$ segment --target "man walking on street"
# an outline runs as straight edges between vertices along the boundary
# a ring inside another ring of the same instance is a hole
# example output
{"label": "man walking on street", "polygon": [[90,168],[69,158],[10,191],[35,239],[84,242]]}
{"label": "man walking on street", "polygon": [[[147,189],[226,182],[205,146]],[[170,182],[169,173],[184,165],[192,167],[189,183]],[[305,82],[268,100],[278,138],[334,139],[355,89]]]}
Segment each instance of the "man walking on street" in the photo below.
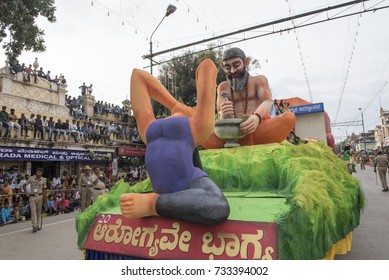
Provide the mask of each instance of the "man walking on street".
{"label": "man walking on street", "polygon": [[388,191],[387,177],[386,176],[387,169],[389,166],[388,160],[387,156],[382,153],[382,151],[378,151],[378,155],[375,159],[374,164],[374,172],[377,172],[377,167],[378,169],[379,175],[382,186],[382,191]]}
{"label": "man walking on street", "polygon": [[27,191],[27,195],[29,198],[29,202],[31,210],[31,215],[33,231],[34,233],[41,229],[42,209],[43,197],[46,191],[46,178],[42,177],[43,172],[43,168],[39,167],[36,170],[35,175],[31,176],[26,182],[23,187],[25,188],[29,183],[31,188]]}
{"label": "man walking on street", "polygon": [[84,211],[86,208],[90,206],[92,198],[93,188],[94,183],[98,180],[97,176],[93,173],[92,174],[91,169],[88,165],[86,166],[85,166],[83,170],[84,172],[80,177],[80,185],[79,189],[81,192],[81,211]]}

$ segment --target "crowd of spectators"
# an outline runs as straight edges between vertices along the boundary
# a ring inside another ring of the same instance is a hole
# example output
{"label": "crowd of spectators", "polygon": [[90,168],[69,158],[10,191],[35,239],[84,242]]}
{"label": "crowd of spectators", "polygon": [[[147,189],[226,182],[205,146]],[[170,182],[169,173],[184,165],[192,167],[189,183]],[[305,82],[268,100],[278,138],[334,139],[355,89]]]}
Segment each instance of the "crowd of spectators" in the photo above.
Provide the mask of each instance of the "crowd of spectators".
{"label": "crowd of spectators", "polygon": [[126,176],[124,179],[124,181],[129,183],[132,186],[136,184],[136,183],[144,180],[148,178],[148,173],[145,165],[140,165],[138,166],[130,166]]}
{"label": "crowd of spectators", "polygon": [[[51,116],[31,113],[29,116],[3,106],[0,112],[0,138],[15,138],[34,139],[42,141],[69,141],[73,139],[75,143],[80,142],[98,144],[107,144],[113,140],[123,140],[132,143],[142,143],[136,124],[130,123],[131,110],[126,106],[120,106],[100,100],[93,105],[94,114],[91,118],[86,115],[86,109],[81,102],[84,95],[92,95],[94,85],[86,86],[84,82],[80,87],[81,95],[76,98],[65,94],[65,104],[69,109],[69,119],[55,119]],[[30,174],[21,174],[12,169],[8,172],[0,171],[1,212],[0,225],[17,222],[24,216],[26,219],[30,218],[29,201],[27,194],[29,185],[24,186]],[[78,190],[76,175],[64,175],[59,178],[47,178],[47,184],[48,196],[42,210],[51,215],[70,212],[79,206],[80,194]],[[38,83],[39,79],[44,79],[49,82],[51,87],[52,83],[66,85],[66,78],[61,74],[53,79],[50,71],[45,72],[42,67],[38,68],[34,63],[35,70],[31,64],[27,67],[24,63],[17,62],[9,68],[11,74],[27,83]],[[147,178],[148,176],[145,165],[129,167],[127,174],[123,179],[133,185]],[[106,187],[107,191],[114,185],[119,178],[106,181]],[[110,114],[114,115],[114,120],[107,116]]]}
{"label": "crowd of spectators", "polygon": [[70,141],[71,137],[73,138],[75,143],[80,142],[98,144],[108,144],[112,139],[128,141],[140,144],[141,140],[136,125],[130,124],[116,123],[112,121],[102,123],[99,121],[92,121],[92,119],[85,118],[61,121],[61,119],[55,120],[51,117],[43,116],[39,114],[31,114],[28,118],[22,113],[20,117],[17,116],[14,109],[11,109],[9,114],[6,106],[2,106],[2,111],[0,111],[0,127],[5,127],[5,132],[2,137],[2,129],[0,132],[0,137],[6,138],[10,138],[12,133],[14,138],[24,137],[25,138],[30,138],[30,133],[34,139],[53,141],[60,141],[62,134],[64,140]]}
{"label": "crowd of spectators", "polygon": [[[28,194],[30,191],[30,185],[26,183],[30,176],[29,174],[22,174],[12,167],[7,173],[0,169],[0,184],[1,200],[0,211],[2,215],[0,218],[0,226],[17,222],[23,219],[27,219],[31,218],[31,214],[29,206],[29,201]],[[46,204],[42,206],[42,211],[46,212],[49,215],[73,212],[80,204],[80,194],[78,190],[77,177],[74,175],[69,176],[65,170],[61,178],[48,178],[47,183],[47,200]]]}
{"label": "crowd of spectators", "polygon": [[28,67],[24,63],[20,64],[17,60],[16,63],[11,65],[10,66],[10,74],[15,75],[19,73],[22,73],[23,78],[23,82],[27,82],[31,83],[33,77],[33,79],[34,83],[38,83],[38,79],[41,78],[46,80],[51,83],[66,85],[67,85],[67,82],[63,74],[57,75],[56,74],[54,78],[52,78],[51,71],[49,70],[45,73],[42,67],[39,68],[39,70],[33,68],[31,63]]}
{"label": "crowd of spectators", "polygon": [[116,119],[120,119],[122,116],[123,122],[128,122],[129,111],[125,107],[125,106],[120,107],[120,106],[101,101],[97,101],[94,105],[94,114],[109,116],[107,115],[110,113],[114,115]]}
{"label": "crowd of spectators", "polygon": [[69,114],[74,118],[81,120],[86,116],[84,107],[81,103],[81,96],[78,96],[78,98],[72,97],[69,95],[65,95],[65,105],[68,109],[69,107]]}

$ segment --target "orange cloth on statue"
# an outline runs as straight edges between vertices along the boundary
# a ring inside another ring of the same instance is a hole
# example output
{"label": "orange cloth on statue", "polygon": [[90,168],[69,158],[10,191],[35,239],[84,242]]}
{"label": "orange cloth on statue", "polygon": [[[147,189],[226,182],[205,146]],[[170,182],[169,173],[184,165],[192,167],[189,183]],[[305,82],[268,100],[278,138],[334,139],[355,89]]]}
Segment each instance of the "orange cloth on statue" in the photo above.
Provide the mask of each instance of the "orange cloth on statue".
{"label": "orange cloth on statue", "polygon": [[[278,116],[271,118],[264,118],[261,123],[253,133],[247,135],[238,141],[239,145],[246,146],[261,144],[280,143],[285,140],[288,135],[292,131],[295,124],[295,115],[291,112],[286,112]],[[219,138],[213,133],[206,141],[202,143],[202,146],[209,149],[223,148],[225,141]]]}

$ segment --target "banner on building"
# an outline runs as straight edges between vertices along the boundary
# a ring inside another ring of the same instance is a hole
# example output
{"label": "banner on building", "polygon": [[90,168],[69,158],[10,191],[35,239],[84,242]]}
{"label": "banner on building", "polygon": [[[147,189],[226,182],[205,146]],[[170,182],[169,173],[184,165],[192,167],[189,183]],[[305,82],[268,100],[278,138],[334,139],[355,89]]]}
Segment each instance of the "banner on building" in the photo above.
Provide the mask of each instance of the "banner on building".
{"label": "banner on building", "polygon": [[113,154],[109,152],[89,151],[66,150],[42,149],[28,148],[6,147],[0,147],[0,160],[11,160],[34,161],[57,161],[80,162],[108,162],[112,160]]}
{"label": "banner on building", "polygon": [[289,108],[291,112],[292,112],[296,115],[308,114],[313,113],[324,112],[324,107],[323,103],[312,103],[314,104],[309,104],[300,106],[296,106],[292,107]]}
{"label": "banner on building", "polygon": [[142,147],[132,147],[120,146],[118,149],[118,155],[121,156],[144,156],[146,151],[146,149]]}

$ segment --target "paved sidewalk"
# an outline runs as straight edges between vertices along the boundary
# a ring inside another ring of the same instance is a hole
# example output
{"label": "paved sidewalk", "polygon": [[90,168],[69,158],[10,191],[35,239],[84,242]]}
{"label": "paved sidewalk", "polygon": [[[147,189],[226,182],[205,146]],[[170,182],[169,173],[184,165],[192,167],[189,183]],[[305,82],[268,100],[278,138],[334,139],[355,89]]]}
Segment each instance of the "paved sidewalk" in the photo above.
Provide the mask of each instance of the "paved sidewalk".
{"label": "paved sidewalk", "polygon": [[357,166],[357,173],[352,174],[361,181],[361,185],[364,192],[365,193],[366,205],[361,217],[360,224],[353,232],[353,238],[352,249],[348,254],[341,256],[336,256],[336,260],[389,260],[389,192],[383,192],[379,178],[377,173],[377,185],[373,167],[367,165],[365,170],[360,170],[360,166]]}

